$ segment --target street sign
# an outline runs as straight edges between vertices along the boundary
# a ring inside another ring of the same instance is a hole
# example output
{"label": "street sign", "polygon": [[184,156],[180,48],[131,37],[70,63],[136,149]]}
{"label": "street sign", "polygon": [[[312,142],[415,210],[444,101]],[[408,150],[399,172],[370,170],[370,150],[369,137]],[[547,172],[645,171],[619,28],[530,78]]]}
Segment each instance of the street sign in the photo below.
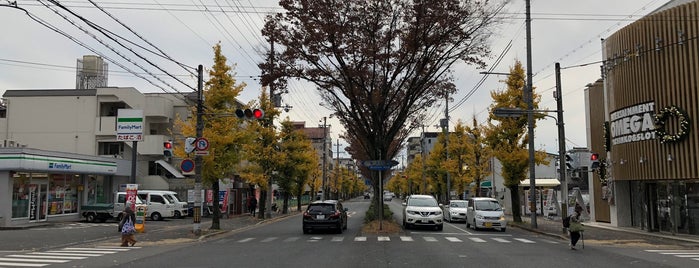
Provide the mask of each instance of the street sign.
{"label": "street sign", "polygon": [[188,173],[193,171],[195,166],[194,161],[193,161],[190,159],[185,159],[181,162],[180,167],[183,173]]}
{"label": "street sign", "polygon": [[143,110],[125,109],[118,109],[117,120],[117,135],[116,137],[117,141],[143,141]]}
{"label": "street sign", "polygon": [[206,138],[200,137],[202,138],[198,138],[195,145],[196,145],[196,149],[199,151],[206,151],[209,147],[209,142]]}
{"label": "street sign", "polygon": [[399,164],[397,161],[393,160],[367,160],[362,162],[362,166],[363,165],[371,170],[388,170],[392,167]]}

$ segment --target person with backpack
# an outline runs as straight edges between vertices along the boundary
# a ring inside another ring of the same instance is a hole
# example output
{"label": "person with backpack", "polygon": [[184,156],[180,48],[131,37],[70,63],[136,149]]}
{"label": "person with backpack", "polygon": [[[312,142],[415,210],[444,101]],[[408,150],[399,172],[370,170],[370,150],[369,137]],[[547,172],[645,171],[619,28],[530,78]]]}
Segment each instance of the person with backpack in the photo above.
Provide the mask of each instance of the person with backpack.
{"label": "person with backpack", "polygon": [[135,229],[135,224],[136,220],[135,215],[130,203],[126,203],[125,208],[123,212],[121,212],[121,220],[119,224],[119,230],[121,233],[121,246],[123,247],[134,246],[136,242],[135,235],[136,230]]}
{"label": "person with backpack", "polygon": [[[569,246],[571,250],[576,250],[576,245],[581,236],[581,234],[584,230],[582,223],[581,213],[583,208],[577,204],[576,205],[573,214],[568,217],[568,228],[570,236],[570,242]],[[566,224],[566,220],[564,218],[564,228]]]}

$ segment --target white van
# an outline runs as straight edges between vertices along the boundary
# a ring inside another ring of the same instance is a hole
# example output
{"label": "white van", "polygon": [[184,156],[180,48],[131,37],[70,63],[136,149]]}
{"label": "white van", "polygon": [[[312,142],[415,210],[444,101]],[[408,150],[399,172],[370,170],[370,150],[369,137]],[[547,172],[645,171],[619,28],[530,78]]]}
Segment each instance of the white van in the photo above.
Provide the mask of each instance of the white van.
{"label": "white van", "polygon": [[[121,220],[121,212],[124,211],[126,202],[127,201],[126,197],[127,193],[125,192],[116,192],[114,201],[115,199],[113,210],[114,208],[114,217],[115,217],[119,220]],[[141,198],[138,197],[140,196],[136,196],[136,205],[143,205],[144,203]]]}
{"label": "white van", "polygon": [[467,228],[471,227],[476,230],[481,228],[492,229],[497,228],[501,231],[505,233],[507,225],[507,221],[504,215],[504,211],[497,200],[493,198],[477,197],[473,197],[468,200],[466,218],[466,224]]}
{"label": "white van", "polygon": [[147,205],[147,214],[149,215],[150,219],[156,221],[163,220],[163,217],[175,217],[176,206],[180,204],[176,204],[170,196],[162,193],[149,193],[144,190],[139,190],[138,195],[143,202]]}
{"label": "white van", "polygon": [[162,190],[138,190],[139,195],[144,194],[155,194],[162,195],[166,200],[175,205],[174,208],[174,218],[183,218],[188,216],[188,203],[180,200],[179,199],[176,192],[172,191]]}

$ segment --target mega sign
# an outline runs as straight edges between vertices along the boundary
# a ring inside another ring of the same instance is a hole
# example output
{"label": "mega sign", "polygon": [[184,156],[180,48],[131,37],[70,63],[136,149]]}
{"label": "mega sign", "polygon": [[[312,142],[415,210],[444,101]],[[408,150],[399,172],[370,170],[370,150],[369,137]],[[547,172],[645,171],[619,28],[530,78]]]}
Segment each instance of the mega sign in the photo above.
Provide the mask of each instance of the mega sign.
{"label": "mega sign", "polygon": [[616,145],[633,142],[656,139],[654,119],[654,102],[648,102],[623,108],[615,111],[610,114],[610,132],[612,145]]}

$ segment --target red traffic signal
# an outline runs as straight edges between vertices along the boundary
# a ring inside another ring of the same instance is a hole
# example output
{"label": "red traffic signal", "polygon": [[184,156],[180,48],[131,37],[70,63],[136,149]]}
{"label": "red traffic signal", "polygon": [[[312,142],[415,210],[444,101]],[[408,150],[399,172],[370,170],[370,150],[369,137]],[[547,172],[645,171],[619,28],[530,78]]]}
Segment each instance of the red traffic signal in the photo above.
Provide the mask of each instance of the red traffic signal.
{"label": "red traffic signal", "polygon": [[245,119],[263,119],[264,117],[264,111],[261,109],[238,109],[234,112],[238,118]]}
{"label": "red traffic signal", "polygon": [[590,157],[590,160],[594,161],[598,161],[599,159],[599,154],[595,153],[592,153]]}
{"label": "red traffic signal", "polygon": [[173,145],[172,141],[167,141],[163,142],[163,155],[166,157],[172,157],[173,155]]}

